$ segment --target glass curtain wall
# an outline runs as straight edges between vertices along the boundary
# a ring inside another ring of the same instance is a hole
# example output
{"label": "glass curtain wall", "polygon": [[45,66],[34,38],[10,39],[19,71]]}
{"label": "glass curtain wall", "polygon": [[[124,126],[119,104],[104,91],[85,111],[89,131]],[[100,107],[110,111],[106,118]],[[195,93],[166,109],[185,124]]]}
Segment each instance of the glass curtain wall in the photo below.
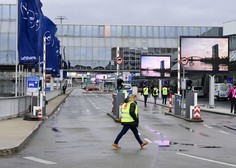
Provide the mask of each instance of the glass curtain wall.
{"label": "glass curtain wall", "polygon": [[[58,27],[57,36],[60,41],[62,58],[67,61],[70,61],[72,69],[83,70],[116,70],[116,65],[114,61],[114,57],[112,55],[112,48],[119,47],[122,49],[121,55],[124,56],[124,63],[121,67],[121,70],[138,71],[140,66],[140,54],[167,54],[172,56],[171,60],[174,62],[177,57],[177,49],[179,45],[179,36],[185,35],[186,36],[200,36],[216,28],[212,27],[186,26],[148,26],[126,25],[74,25],[60,24],[56,26]],[[16,26],[16,5],[13,4],[9,5],[2,5],[0,7],[0,65],[14,65],[15,63]]]}
{"label": "glass curtain wall", "polygon": [[63,24],[57,26],[58,30],[57,35],[61,41],[61,45],[64,50],[63,55],[64,59],[71,62],[72,68],[84,70],[116,70],[116,66],[114,56],[112,53],[112,48],[116,47],[120,47],[120,55],[124,57],[124,64],[120,66],[120,70],[138,71],[140,67],[140,55],[145,54],[162,54],[171,55],[173,62],[177,57],[177,49],[179,45],[179,36],[199,36],[214,28],[212,27],[197,27],[175,26],[139,26],[129,25],[131,26],[123,25],[69,25]]}

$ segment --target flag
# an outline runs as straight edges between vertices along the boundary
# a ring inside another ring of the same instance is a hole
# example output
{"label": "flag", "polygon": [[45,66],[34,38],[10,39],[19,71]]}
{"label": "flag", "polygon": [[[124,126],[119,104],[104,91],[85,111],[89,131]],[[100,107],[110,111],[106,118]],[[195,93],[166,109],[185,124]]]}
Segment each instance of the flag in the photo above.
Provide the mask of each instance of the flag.
{"label": "flag", "polygon": [[[44,16],[43,15],[42,24],[42,28],[40,31],[41,33],[40,44],[44,44],[43,43],[44,36],[46,39],[46,73],[51,73],[53,69],[54,65],[54,61],[56,61],[56,53],[55,46],[57,42],[57,37],[56,39],[55,34],[57,30],[56,26],[48,17]],[[39,44],[39,49],[40,61],[43,61],[43,46],[40,46]]]}
{"label": "flag", "polygon": [[38,50],[39,50],[38,46],[43,44],[39,44],[40,36],[41,22],[43,15],[42,9],[41,11],[42,3],[38,0],[19,0],[18,11],[18,46],[19,64],[33,64],[38,63],[38,57],[39,59]]}

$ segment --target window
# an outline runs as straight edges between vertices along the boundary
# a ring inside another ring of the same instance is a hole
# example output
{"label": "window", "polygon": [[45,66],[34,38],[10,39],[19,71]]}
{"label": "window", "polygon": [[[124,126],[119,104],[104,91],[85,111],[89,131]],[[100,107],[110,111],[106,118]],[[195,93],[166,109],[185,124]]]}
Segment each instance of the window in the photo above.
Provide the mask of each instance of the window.
{"label": "window", "polygon": [[171,38],[176,37],[175,28],[176,27],[168,27],[170,26],[166,27],[165,28],[166,37],[173,37]]}
{"label": "window", "polygon": [[141,29],[138,25],[136,28],[136,37],[140,37],[141,33]]}
{"label": "window", "polygon": [[134,26],[130,26],[129,31],[129,33],[130,37],[135,37],[135,27]]}
{"label": "window", "polygon": [[111,35],[112,37],[116,37],[117,35],[117,31],[116,26],[111,26]]}
{"label": "window", "polygon": [[87,31],[86,26],[81,26],[81,36],[83,36],[83,37],[87,35]]}
{"label": "window", "polygon": [[99,37],[104,37],[104,26],[99,26]]}
{"label": "window", "polygon": [[74,26],[70,25],[69,27],[68,25],[68,34],[66,35],[73,36],[74,36]]}
{"label": "window", "polygon": [[165,27],[160,27],[160,37],[165,37]]}
{"label": "window", "polygon": [[75,26],[74,33],[75,36],[80,36],[80,26]]}
{"label": "window", "polygon": [[153,27],[148,27],[148,31],[147,34],[148,32],[148,37],[153,37]]}
{"label": "window", "polygon": [[2,12],[2,18],[7,20],[10,19],[10,15],[9,17],[10,13],[10,9],[9,5],[3,5]]}
{"label": "window", "polygon": [[92,26],[87,26],[87,34],[86,32],[87,37],[92,37],[93,31],[92,30]]}
{"label": "window", "polygon": [[123,26],[123,37],[128,37],[129,33],[128,26]]}
{"label": "window", "polygon": [[121,26],[117,26],[117,37],[121,37],[122,35],[122,27]]}
{"label": "window", "polygon": [[154,37],[159,37],[159,27],[154,27]]}
{"label": "window", "polygon": [[147,27],[142,27],[142,34],[141,32],[142,36],[143,37],[147,37]]}
{"label": "window", "polygon": [[93,26],[93,37],[98,37],[98,26]]}

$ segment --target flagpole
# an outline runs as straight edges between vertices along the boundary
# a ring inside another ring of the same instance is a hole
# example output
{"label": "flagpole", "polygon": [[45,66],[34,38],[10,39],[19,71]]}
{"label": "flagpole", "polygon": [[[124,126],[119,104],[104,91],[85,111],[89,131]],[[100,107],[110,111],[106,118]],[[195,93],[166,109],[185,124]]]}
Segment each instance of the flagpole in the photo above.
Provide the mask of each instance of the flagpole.
{"label": "flagpole", "polygon": [[18,16],[19,18],[18,14],[18,10],[19,6],[18,0],[16,0],[16,46],[15,61],[15,97],[17,97],[18,90],[17,86],[18,88],[18,67],[17,69],[18,63]]}

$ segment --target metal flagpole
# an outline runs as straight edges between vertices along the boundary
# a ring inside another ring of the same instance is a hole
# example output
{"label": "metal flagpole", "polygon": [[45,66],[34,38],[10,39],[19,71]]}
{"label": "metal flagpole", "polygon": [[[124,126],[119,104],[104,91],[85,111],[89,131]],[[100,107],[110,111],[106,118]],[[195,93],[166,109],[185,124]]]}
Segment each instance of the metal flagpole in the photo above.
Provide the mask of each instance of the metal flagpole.
{"label": "metal flagpole", "polygon": [[177,82],[177,92],[179,96],[180,94],[180,79],[181,81],[180,72],[180,47],[178,47],[178,57],[177,70],[177,74],[178,72],[177,77],[178,75],[177,79],[178,77]]}
{"label": "metal flagpole", "polygon": [[18,16],[19,18],[18,13],[18,9],[19,7],[18,0],[16,0],[16,46],[15,61],[15,97],[17,97],[18,89],[17,90],[18,84],[18,80],[17,82],[18,78],[18,68],[17,70],[18,62]]}

